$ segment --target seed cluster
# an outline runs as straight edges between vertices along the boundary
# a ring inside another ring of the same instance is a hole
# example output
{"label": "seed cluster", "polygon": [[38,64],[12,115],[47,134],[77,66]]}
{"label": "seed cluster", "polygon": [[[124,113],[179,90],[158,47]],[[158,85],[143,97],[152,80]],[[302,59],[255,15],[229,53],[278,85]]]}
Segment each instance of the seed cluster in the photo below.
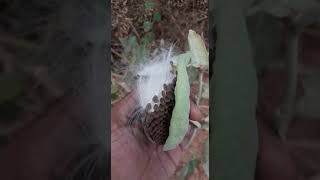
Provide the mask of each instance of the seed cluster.
{"label": "seed cluster", "polygon": [[157,144],[164,144],[169,135],[170,120],[171,120],[172,113],[175,103],[175,97],[174,93],[176,82],[176,78],[174,78],[172,82],[168,84],[164,84],[160,99],[158,96],[154,96],[152,100],[154,105],[153,104],[153,108],[150,102],[145,109],[145,117],[144,126],[143,124],[144,131],[149,140]]}

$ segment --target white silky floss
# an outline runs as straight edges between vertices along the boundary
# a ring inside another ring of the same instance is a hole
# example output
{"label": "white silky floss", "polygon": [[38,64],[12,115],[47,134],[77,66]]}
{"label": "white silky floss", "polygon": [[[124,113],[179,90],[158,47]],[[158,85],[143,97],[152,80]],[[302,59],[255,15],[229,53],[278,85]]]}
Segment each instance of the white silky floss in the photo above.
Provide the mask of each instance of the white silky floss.
{"label": "white silky floss", "polygon": [[172,72],[172,66],[170,63],[172,56],[172,47],[167,51],[163,52],[159,55],[157,56],[149,63],[143,66],[139,72],[137,73],[139,78],[137,84],[137,90],[139,98],[139,102],[141,107],[144,108],[146,107],[148,103],[150,103],[152,108],[151,112],[153,111],[153,107],[155,103],[151,99],[156,95],[160,99],[162,96],[161,92],[164,88],[163,87],[164,84],[168,84],[171,83],[175,76]]}

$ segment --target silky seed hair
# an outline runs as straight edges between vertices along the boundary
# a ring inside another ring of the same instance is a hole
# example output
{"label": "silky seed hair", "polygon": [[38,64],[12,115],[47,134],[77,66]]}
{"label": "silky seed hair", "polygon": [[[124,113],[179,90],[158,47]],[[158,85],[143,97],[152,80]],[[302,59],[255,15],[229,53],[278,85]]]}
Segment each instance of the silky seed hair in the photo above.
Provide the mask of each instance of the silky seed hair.
{"label": "silky seed hair", "polygon": [[175,103],[174,93],[176,81],[176,74],[173,69],[172,62],[172,55],[173,45],[167,50],[162,50],[162,52],[151,60],[150,63],[142,65],[140,70],[137,73],[137,82],[136,86],[139,103],[139,107],[136,114],[133,119],[135,120],[139,120],[142,124],[143,131],[148,140],[153,143],[160,144],[164,144],[169,135],[169,130],[172,113]]}
{"label": "silky seed hair", "polygon": [[154,101],[155,97],[159,99],[163,96],[162,90],[164,90],[164,85],[170,84],[175,77],[175,75],[172,71],[172,65],[171,63],[173,45],[166,51],[164,51],[155,57],[147,64],[142,66],[140,71],[137,72],[137,91],[138,93],[140,106],[144,108],[150,103],[151,107],[150,111],[153,112],[154,110],[154,105],[157,104],[159,105],[159,101]]}

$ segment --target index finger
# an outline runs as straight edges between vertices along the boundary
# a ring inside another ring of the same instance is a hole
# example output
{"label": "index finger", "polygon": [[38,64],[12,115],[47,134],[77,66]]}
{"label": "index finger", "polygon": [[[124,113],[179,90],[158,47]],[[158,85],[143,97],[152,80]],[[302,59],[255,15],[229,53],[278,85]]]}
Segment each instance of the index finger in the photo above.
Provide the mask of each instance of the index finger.
{"label": "index finger", "polygon": [[194,102],[190,101],[190,107],[189,118],[192,120],[197,121],[201,121],[203,117],[203,115],[199,108],[198,107]]}

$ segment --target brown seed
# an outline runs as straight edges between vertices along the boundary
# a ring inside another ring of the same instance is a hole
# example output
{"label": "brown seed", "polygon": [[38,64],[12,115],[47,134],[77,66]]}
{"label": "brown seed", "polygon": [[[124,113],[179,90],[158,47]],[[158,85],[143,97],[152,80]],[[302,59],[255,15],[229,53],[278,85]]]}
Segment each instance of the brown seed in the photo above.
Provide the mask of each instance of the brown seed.
{"label": "brown seed", "polygon": [[177,79],[177,77],[174,77],[173,80],[174,83],[176,83]]}
{"label": "brown seed", "polygon": [[147,104],[145,110],[146,108],[146,112],[148,112],[151,108],[151,103],[149,103]]}
{"label": "brown seed", "polygon": [[168,86],[168,88],[171,92],[172,91],[174,90],[174,86],[171,82]]}
{"label": "brown seed", "polygon": [[156,95],[152,98],[153,102],[158,103],[159,101],[158,95],[157,97]]}
{"label": "brown seed", "polygon": [[159,107],[156,103],[153,108],[155,110],[153,111],[158,111],[159,109]]}
{"label": "brown seed", "polygon": [[154,115],[153,115],[155,119],[157,119],[161,117],[161,114],[159,113],[154,113]]}
{"label": "brown seed", "polygon": [[167,84],[163,84],[163,87],[166,92],[168,89],[168,85]]}
{"label": "brown seed", "polygon": [[160,104],[159,109],[160,112],[162,112],[161,115],[164,111],[165,113],[165,108],[163,104]]}
{"label": "brown seed", "polygon": [[160,104],[163,104],[164,106],[165,100],[164,102],[164,98],[160,98]]}
{"label": "brown seed", "polygon": [[165,98],[166,93],[165,95],[165,91],[162,91],[161,93],[163,98],[164,96]]}
{"label": "brown seed", "polygon": [[[162,96],[161,99],[159,96],[155,96],[151,99],[154,103],[158,103],[153,106],[153,112],[149,112],[150,113],[146,115],[147,117],[144,125],[145,131],[145,132],[150,139],[157,144],[164,144],[169,134],[169,130],[171,117],[172,113],[175,103],[175,98],[174,91],[176,82],[176,78],[174,78],[172,82],[168,84],[164,84],[163,86],[164,90],[160,92]],[[148,104],[146,108],[149,111],[151,108],[151,103],[150,105]]]}

